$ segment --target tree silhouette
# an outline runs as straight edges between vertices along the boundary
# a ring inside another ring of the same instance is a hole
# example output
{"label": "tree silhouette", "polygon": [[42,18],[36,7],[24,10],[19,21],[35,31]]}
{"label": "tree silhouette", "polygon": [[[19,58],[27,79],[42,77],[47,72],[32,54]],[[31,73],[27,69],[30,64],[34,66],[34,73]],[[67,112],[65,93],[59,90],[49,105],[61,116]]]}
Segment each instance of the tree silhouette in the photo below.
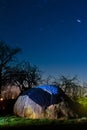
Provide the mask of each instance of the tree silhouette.
{"label": "tree silhouette", "polygon": [[79,86],[77,76],[75,76],[71,78],[63,76],[61,76],[60,79],[60,85],[64,92],[69,95],[73,98],[76,98],[79,90],[80,84]]}
{"label": "tree silhouette", "polygon": [[15,55],[21,51],[21,49],[17,47],[13,48],[5,43],[4,41],[0,41],[0,92],[1,94],[1,89],[4,78],[4,74],[5,74],[7,68],[9,68],[10,64],[14,59]]}
{"label": "tree silhouette", "polygon": [[36,65],[32,65],[28,62],[22,61],[22,62],[13,67],[8,68],[6,71],[6,75],[4,83],[5,83],[6,80],[6,83],[12,84],[16,84],[20,89],[21,93],[22,92],[26,89],[28,89],[34,86],[39,84],[41,79],[41,72]]}

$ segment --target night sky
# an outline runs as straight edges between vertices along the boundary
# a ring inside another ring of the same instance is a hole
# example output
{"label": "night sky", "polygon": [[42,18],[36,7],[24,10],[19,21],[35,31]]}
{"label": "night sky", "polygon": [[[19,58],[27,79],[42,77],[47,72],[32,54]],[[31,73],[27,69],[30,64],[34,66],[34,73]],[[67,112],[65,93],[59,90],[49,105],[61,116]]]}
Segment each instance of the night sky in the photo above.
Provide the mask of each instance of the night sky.
{"label": "night sky", "polygon": [[22,52],[19,57],[22,61],[22,59],[28,61],[33,64],[37,65],[44,73],[46,75],[60,76],[61,75],[73,76],[77,75],[79,79],[83,82],[83,81],[87,82],[87,0],[0,0],[0,40],[3,40],[14,47],[17,46],[21,48]]}

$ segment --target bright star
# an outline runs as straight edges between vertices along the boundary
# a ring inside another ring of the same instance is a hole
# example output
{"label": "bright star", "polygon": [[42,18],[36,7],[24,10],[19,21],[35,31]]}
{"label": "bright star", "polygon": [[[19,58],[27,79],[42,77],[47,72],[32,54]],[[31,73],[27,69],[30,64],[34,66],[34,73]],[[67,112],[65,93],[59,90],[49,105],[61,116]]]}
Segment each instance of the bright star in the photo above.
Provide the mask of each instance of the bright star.
{"label": "bright star", "polygon": [[83,22],[79,19],[75,20],[79,23],[81,23]]}

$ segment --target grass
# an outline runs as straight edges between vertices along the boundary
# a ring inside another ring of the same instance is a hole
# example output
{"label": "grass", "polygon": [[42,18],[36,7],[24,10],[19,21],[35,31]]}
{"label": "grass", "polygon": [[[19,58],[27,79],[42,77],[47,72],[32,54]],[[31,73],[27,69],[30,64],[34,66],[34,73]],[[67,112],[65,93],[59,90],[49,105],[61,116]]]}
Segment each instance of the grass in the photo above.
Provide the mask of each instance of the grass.
{"label": "grass", "polygon": [[63,119],[65,120],[58,120],[44,119],[29,119],[13,116],[6,116],[4,117],[0,117],[0,129],[3,128],[28,128],[32,126],[34,127],[35,125],[35,127],[38,126],[53,126],[66,127],[64,126],[68,127],[71,126],[69,127],[74,126],[79,126],[80,124],[80,126],[84,124],[84,123],[87,124],[87,118],[85,117],[80,118],[76,119],[71,119],[67,120]]}
{"label": "grass", "polygon": [[0,117],[0,127],[4,127],[9,126],[9,127],[20,126],[25,126],[34,125],[32,126],[37,125],[48,125],[52,124],[50,125],[55,124],[53,125],[57,124],[64,123],[65,121],[65,119],[64,122],[63,121],[63,120],[59,120],[45,119],[34,119],[24,118],[13,116],[6,116],[4,117]]}
{"label": "grass", "polygon": [[85,107],[87,107],[87,97],[81,97],[83,98],[78,98],[78,100],[77,101]]}
{"label": "grass", "polygon": [[81,104],[82,107],[81,110],[84,116],[87,116],[87,97],[80,97],[82,98],[78,98],[77,101],[77,102]]}

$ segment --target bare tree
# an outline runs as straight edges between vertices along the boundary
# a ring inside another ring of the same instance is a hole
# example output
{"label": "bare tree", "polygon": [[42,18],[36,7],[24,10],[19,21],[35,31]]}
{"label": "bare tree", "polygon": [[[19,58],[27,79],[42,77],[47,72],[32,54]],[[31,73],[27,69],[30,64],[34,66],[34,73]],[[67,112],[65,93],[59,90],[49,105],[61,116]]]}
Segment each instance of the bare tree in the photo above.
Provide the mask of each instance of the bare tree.
{"label": "bare tree", "polygon": [[49,75],[43,80],[44,85],[45,84],[49,84],[47,85],[52,84],[53,78],[53,76]]}
{"label": "bare tree", "polygon": [[67,77],[63,76],[61,76],[60,79],[60,85],[64,92],[70,96],[74,98],[76,97],[79,89],[78,90],[79,86],[77,76],[75,76],[72,78]]}
{"label": "bare tree", "polygon": [[10,83],[11,84],[15,84],[19,87],[21,92],[24,91],[24,90],[32,87],[39,84],[41,79],[41,72],[36,65],[32,65],[28,62],[22,61],[24,62],[20,62],[22,63],[16,65],[15,67],[9,68],[7,69],[6,74],[7,74],[6,78],[6,82]]}
{"label": "bare tree", "polygon": [[59,84],[58,80],[55,76],[49,75],[42,80],[42,84],[53,85],[59,86]]}
{"label": "bare tree", "polygon": [[21,51],[21,49],[17,47],[15,48],[13,48],[5,43],[6,42],[0,41],[0,92],[1,94],[1,89],[4,78],[4,73],[5,75],[6,70],[10,65],[10,64],[14,59],[15,55]]}

